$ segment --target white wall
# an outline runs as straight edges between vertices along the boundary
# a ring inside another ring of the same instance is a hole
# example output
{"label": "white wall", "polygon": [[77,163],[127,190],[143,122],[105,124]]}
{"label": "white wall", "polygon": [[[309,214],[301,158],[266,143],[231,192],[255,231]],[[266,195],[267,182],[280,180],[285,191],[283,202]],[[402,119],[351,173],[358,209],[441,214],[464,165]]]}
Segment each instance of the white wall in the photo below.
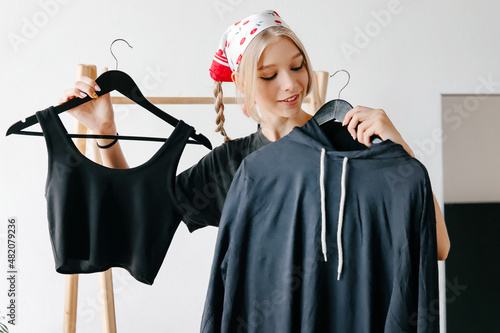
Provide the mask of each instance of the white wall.
{"label": "white wall", "polygon": [[[11,124],[57,102],[64,89],[73,86],[75,64],[86,63],[114,68],[114,61],[109,52],[110,42],[116,38],[126,38],[134,48],[116,42],[114,49],[120,60],[119,68],[130,74],[141,86],[146,96],[211,96],[213,87],[207,71],[222,34],[227,26],[252,13],[266,9],[275,9],[295,31],[306,46],[315,70],[333,71],[343,68],[350,71],[352,81],[341,96],[354,104],[384,109],[405,139],[428,169],[436,196],[443,202],[441,137],[441,93],[500,93],[500,67],[498,62],[500,25],[498,18],[500,3],[493,1],[387,1],[310,1],[307,5],[302,1],[225,0],[195,1],[95,1],[41,0],[30,1],[0,2],[0,92],[0,132],[4,133]],[[6,272],[6,248],[7,218],[14,215],[19,219],[18,242],[18,325],[10,328],[12,332],[60,332],[62,324],[65,277],[55,272],[46,219],[46,204],[43,193],[47,168],[47,155],[44,139],[36,137],[14,136],[5,137],[1,135],[0,142],[0,233],[3,237],[0,247],[0,275]],[[199,328],[217,229],[209,227],[191,234],[181,225],[153,287],[134,281],[123,269],[113,269],[118,331],[175,332],[196,332]],[[80,276],[78,332],[100,332],[96,275]],[[187,121],[209,137],[215,146],[222,142],[220,135],[213,133],[215,116],[211,105],[186,108],[167,107],[168,112]],[[144,113],[135,117],[131,108],[117,108],[118,128],[121,133],[156,134],[167,129]],[[233,137],[244,136],[256,128],[235,109],[228,111],[228,134]],[[155,145],[146,143],[132,143],[124,148],[130,164],[140,164],[153,154]],[[187,147],[179,167],[182,171],[208,152],[200,147]],[[330,81],[327,98],[334,98],[344,81],[340,75]],[[0,316],[5,315],[6,281],[0,278]],[[227,96],[235,91],[226,86]],[[67,114],[68,129],[72,119]]]}

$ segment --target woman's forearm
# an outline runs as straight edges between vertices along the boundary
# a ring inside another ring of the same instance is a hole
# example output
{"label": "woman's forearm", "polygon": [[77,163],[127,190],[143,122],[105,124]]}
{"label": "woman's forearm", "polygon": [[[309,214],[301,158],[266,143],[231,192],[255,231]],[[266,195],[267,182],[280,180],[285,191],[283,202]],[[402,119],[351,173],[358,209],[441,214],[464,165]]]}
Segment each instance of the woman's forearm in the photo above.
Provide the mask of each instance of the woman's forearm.
{"label": "woman's forearm", "polygon": [[450,248],[450,241],[444,219],[442,212],[436,199],[433,193],[434,206],[435,206],[436,221],[437,243],[438,260],[444,260],[447,258]]}
{"label": "woman's forearm", "polygon": [[[98,148],[100,154],[102,159],[102,164],[107,167],[111,168],[120,169],[125,169],[129,167],[122,150],[120,145],[119,140],[109,148],[103,149]],[[116,126],[114,125],[99,131],[95,134],[104,135],[116,135]],[[96,139],[97,143],[102,146],[110,144],[114,139]]]}

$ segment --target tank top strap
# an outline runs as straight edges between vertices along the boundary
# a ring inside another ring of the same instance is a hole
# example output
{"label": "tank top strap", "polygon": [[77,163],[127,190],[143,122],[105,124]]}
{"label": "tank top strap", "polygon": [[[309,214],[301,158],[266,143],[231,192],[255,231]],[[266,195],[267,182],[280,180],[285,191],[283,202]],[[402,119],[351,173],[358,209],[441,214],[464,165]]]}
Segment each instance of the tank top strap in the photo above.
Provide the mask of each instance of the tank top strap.
{"label": "tank top strap", "polygon": [[55,111],[53,106],[52,106],[42,111],[36,112],[36,116],[41,127],[46,143],[49,155],[57,154],[68,150],[67,148],[68,144],[65,129],[61,128],[62,124],[61,120],[54,117],[58,117]]}
{"label": "tank top strap", "polygon": [[183,121],[179,119],[179,122],[169,136],[166,143],[163,145],[157,153],[161,155],[155,163],[156,167],[164,170],[165,172],[175,175],[178,163],[188,141],[191,134],[195,131],[193,127],[187,124]]}
{"label": "tank top strap", "polygon": [[167,148],[171,157],[177,157],[181,155],[190,136],[194,132],[194,128],[183,121],[179,119],[179,122],[176,126],[171,134],[167,140],[168,140],[167,144]]}

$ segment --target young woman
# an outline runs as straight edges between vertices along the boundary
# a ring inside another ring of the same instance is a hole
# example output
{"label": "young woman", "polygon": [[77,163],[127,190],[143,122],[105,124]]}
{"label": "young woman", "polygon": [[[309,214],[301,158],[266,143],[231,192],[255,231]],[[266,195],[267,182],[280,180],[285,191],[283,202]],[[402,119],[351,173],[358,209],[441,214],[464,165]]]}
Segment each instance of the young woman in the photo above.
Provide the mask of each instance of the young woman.
{"label": "young woman", "polygon": [[[305,97],[311,90],[313,82],[311,65],[305,49],[297,37],[274,11],[265,11],[250,16],[230,26],[224,34],[210,69],[211,76],[215,81],[214,94],[216,98],[217,130],[225,137],[225,143],[214,149],[193,166],[176,177],[176,195],[180,203],[184,221],[190,232],[208,225],[218,226],[225,198],[233,177],[243,158],[254,151],[285,136],[296,126],[303,126],[312,116],[300,108]],[[117,132],[109,93],[97,98],[95,92],[100,90],[95,81],[84,76],[81,81],[76,82],[73,88],[65,90],[60,103],[72,98],[92,96],[96,99],[68,111],[94,133],[113,135]],[[415,156],[383,110],[357,106],[345,115],[344,124],[353,137],[366,146],[371,146],[370,137],[375,136],[401,144],[410,155]],[[244,138],[230,140],[224,129],[224,106],[222,102],[222,82],[234,82],[244,102],[243,112],[262,126],[260,130]],[[99,139],[103,164],[112,168],[129,168],[118,142],[108,139]],[[444,220],[439,205],[434,197],[437,224],[438,259],[443,260],[447,257],[450,244]]]}

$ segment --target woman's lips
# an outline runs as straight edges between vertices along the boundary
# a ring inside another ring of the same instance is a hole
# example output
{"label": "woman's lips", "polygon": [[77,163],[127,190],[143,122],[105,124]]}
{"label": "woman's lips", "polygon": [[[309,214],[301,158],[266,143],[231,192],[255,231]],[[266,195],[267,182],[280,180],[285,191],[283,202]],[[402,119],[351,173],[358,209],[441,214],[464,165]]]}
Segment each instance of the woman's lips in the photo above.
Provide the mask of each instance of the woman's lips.
{"label": "woman's lips", "polygon": [[299,94],[295,94],[285,99],[277,101],[280,103],[287,105],[294,105],[298,102]]}

